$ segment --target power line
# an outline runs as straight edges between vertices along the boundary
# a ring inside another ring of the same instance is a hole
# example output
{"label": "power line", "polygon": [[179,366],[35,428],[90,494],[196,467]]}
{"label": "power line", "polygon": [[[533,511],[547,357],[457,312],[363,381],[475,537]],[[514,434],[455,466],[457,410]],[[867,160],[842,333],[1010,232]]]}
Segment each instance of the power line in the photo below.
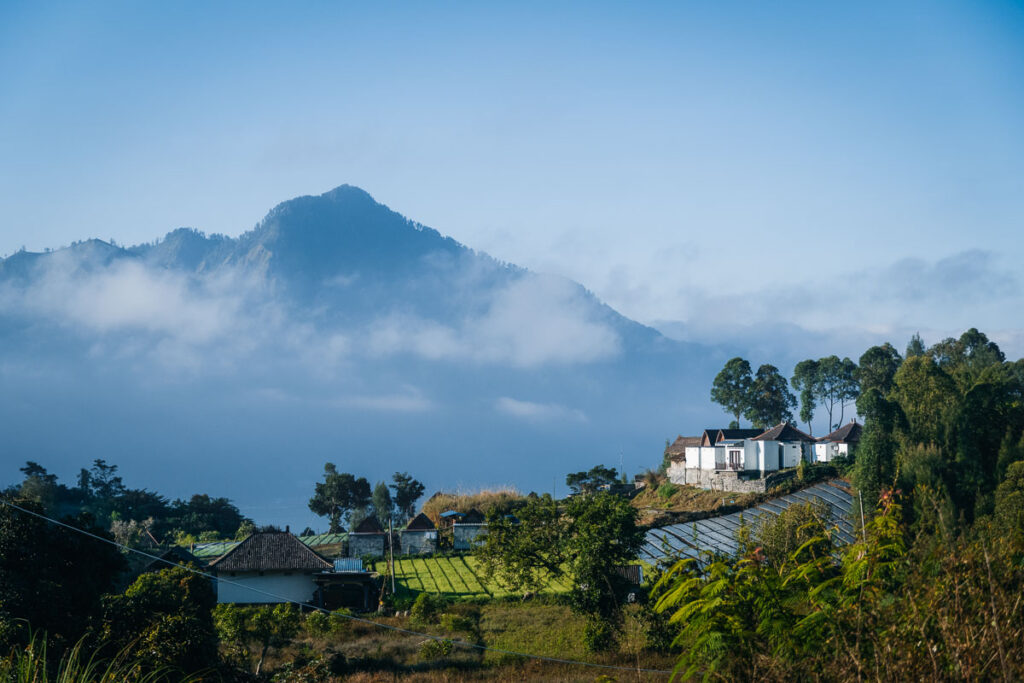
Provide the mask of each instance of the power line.
{"label": "power line", "polygon": [[515,656],[549,662],[612,670],[648,673],[673,674],[673,670],[665,670],[618,666],[511,651],[442,637],[386,624],[339,612],[333,612],[312,604],[293,600],[277,594],[216,576],[207,572],[131,547],[30,510],[0,498],[0,504],[102,542],[174,567],[180,568],[213,581],[234,586],[266,596],[274,598],[281,603],[287,603],[335,616],[340,616],[353,621],[404,634],[422,637],[437,641],[447,641],[464,648]]}

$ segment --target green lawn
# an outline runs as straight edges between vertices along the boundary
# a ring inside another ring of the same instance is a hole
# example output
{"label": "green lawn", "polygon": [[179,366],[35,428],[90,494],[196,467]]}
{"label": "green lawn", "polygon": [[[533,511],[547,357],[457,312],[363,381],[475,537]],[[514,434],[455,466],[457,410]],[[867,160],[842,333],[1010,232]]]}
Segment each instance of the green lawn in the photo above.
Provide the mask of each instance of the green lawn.
{"label": "green lawn", "polygon": [[[456,557],[427,557],[395,560],[395,571],[396,589],[399,596],[414,595],[420,592],[438,593],[452,598],[500,598],[519,594],[510,592],[496,582],[487,582],[476,558],[472,556],[458,556]],[[565,579],[551,583],[542,592],[567,592],[570,587]],[[374,570],[383,574],[387,571],[387,563],[382,561],[375,564]]]}

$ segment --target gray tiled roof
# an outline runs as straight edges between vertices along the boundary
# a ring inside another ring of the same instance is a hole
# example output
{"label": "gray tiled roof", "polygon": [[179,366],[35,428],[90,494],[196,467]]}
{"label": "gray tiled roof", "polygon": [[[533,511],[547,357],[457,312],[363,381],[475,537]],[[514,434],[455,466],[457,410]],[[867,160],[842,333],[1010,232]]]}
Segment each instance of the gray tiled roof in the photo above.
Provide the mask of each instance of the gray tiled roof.
{"label": "gray tiled roof", "polygon": [[289,532],[267,532],[252,534],[229,552],[210,563],[210,567],[220,571],[312,570],[326,571],[333,568],[332,564],[312,550]]}

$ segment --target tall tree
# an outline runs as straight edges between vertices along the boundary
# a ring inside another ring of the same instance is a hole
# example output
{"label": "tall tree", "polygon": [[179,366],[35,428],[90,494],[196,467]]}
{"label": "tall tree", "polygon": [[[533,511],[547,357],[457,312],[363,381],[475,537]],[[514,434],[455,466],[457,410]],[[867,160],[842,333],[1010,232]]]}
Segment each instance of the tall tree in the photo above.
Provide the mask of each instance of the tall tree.
{"label": "tall tree", "polygon": [[414,515],[416,502],[423,494],[425,489],[423,484],[413,478],[406,472],[396,472],[392,477],[394,483],[390,486],[394,492],[393,501],[402,521],[409,519]]}
{"label": "tall tree", "polygon": [[906,358],[923,355],[926,353],[926,348],[919,334],[920,333],[915,333],[909,342],[905,354]]}
{"label": "tall tree", "polygon": [[908,357],[894,376],[895,386],[893,395],[906,418],[908,426],[908,442],[912,444],[944,444],[958,399],[955,381],[928,355]]}
{"label": "tall tree", "polygon": [[808,434],[814,434],[811,424],[817,399],[816,392],[818,384],[818,361],[808,359],[796,364],[793,375],[790,381],[794,389],[800,392],[800,420],[808,424]]}
{"label": "tall tree", "polygon": [[388,522],[392,515],[394,505],[388,485],[382,481],[376,484],[373,490],[372,497],[372,503],[375,515],[382,526],[387,527]]}
{"label": "tall tree", "polygon": [[[859,385],[857,380],[858,368],[849,358],[840,359],[833,355],[819,360],[817,364],[817,378],[816,393],[822,406],[827,412],[829,419],[829,432],[837,428],[842,423],[846,403],[857,398],[859,394]],[[839,423],[833,422],[834,412],[837,407],[840,411]]]}
{"label": "tall tree", "polygon": [[792,419],[792,409],[796,404],[796,399],[789,390],[787,382],[775,366],[768,364],[760,366],[750,386],[749,401],[744,415],[756,428],[766,429],[776,424]]}
{"label": "tall tree", "polygon": [[884,395],[888,395],[893,388],[895,375],[903,360],[896,349],[887,342],[881,345],[874,346],[865,351],[859,359],[859,372],[858,376],[861,395],[874,387]]}
{"label": "tall tree", "polygon": [[617,481],[618,475],[615,468],[608,468],[602,465],[598,465],[588,471],[584,471],[570,474],[566,476],[566,484],[575,494],[595,492],[602,485],[612,484]]}
{"label": "tall tree", "polygon": [[607,650],[613,645],[616,631],[621,623],[622,607],[627,587],[619,569],[633,560],[643,542],[643,532],[636,526],[637,510],[623,498],[603,491],[592,495],[571,497],[561,510],[549,494],[531,499],[516,514],[516,520],[497,514],[489,514],[486,540],[478,552],[486,572],[513,590],[537,590],[560,576],[570,578],[574,586],[568,597],[570,608],[586,617],[584,639],[589,650]]}
{"label": "tall tree", "polygon": [[325,516],[330,520],[330,533],[340,533],[343,528],[343,522],[348,523],[351,513],[355,510],[367,507],[371,500],[371,491],[368,481],[362,477],[357,478],[348,473],[339,473],[334,464],[327,462],[324,468],[324,481],[316,484],[314,496],[309,500],[309,509],[319,516]]}
{"label": "tall tree", "polygon": [[735,357],[727,362],[725,366],[714,379],[711,391],[711,399],[723,407],[728,413],[732,414],[738,425],[740,416],[746,413],[750,405],[750,390],[753,381],[749,362],[739,357]]}

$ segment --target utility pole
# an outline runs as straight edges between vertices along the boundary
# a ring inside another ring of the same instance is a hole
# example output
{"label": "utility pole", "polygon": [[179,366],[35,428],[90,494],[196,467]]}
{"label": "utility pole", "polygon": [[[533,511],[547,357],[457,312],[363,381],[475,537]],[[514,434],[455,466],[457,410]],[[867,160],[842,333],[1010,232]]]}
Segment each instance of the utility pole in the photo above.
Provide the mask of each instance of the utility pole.
{"label": "utility pole", "polygon": [[392,533],[393,535],[392,516],[389,514],[388,542],[389,558],[389,565],[391,577],[392,591],[392,595],[395,596],[395,574],[393,554],[393,540]]}

